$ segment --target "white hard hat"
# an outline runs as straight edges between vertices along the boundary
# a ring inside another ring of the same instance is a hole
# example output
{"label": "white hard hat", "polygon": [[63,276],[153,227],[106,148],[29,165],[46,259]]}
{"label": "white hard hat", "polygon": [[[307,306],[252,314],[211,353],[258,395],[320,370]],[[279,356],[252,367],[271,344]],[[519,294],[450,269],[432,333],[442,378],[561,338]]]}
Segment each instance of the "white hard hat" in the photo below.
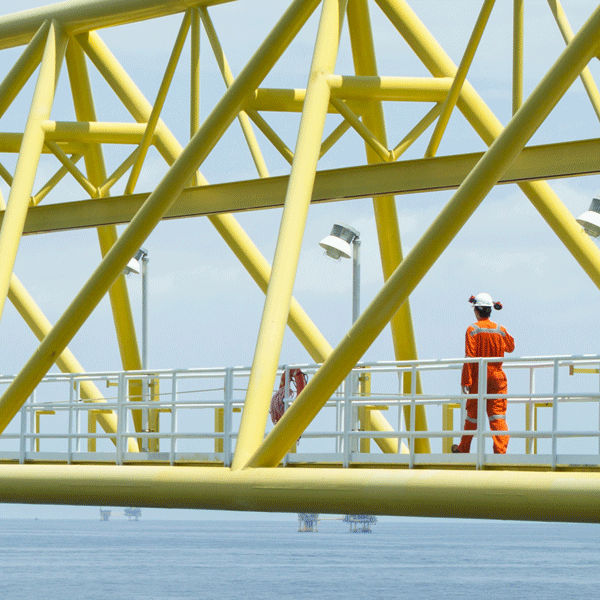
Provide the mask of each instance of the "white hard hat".
{"label": "white hard hat", "polygon": [[491,296],[487,293],[480,293],[475,296],[471,296],[470,301],[476,307],[493,307],[494,303]]}

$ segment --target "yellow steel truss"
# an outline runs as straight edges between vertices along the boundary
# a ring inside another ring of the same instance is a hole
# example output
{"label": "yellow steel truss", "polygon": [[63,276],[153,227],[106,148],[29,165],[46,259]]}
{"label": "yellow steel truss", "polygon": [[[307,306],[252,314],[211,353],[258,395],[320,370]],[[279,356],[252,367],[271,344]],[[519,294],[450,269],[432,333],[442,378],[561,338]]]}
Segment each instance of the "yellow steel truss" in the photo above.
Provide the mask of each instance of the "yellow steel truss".
{"label": "yellow steel truss", "polygon": [[[0,151],[19,155],[13,174],[0,164],[0,175],[11,188],[0,216],[0,318],[8,296],[41,342],[0,399],[0,433],[4,430],[55,362],[63,371],[83,371],[67,346],[108,292],[124,370],[140,370],[141,361],[123,269],[162,219],[206,215],[266,296],[232,469],[179,473],[177,467],[156,470],[3,467],[2,501],[100,502],[103,477],[132,483],[110,493],[128,494],[128,504],[262,510],[340,510],[397,514],[429,514],[488,517],[486,487],[528,496],[525,508],[503,500],[498,517],[596,520],[600,483],[596,474],[560,480],[560,474],[540,475],[538,484],[474,473],[467,480],[448,473],[424,482],[415,474],[319,471],[287,473],[274,468],[383,329],[390,323],[397,361],[418,357],[408,297],[490,191],[497,183],[516,182],[595,284],[600,287],[600,253],[544,179],[600,172],[598,139],[524,147],[576,78],[581,77],[596,113],[600,116],[600,96],[586,65],[600,52],[600,8],[575,35],[558,0],[548,0],[567,47],[530,96],[523,99],[523,1],[514,1],[512,118],[505,128],[466,79],[495,2],[485,0],[458,68],[404,0],[293,0],[237,77],[233,75],[211,17],[212,7],[229,0],[123,0],[118,3],[75,0],[0,18],[0,50],[26,46],[0,85],[0,118],[37,71],[35,90],[23,132],[0,132]],[[334,350],[292,295],[310,203],[372,197],[385,285]],[[96,226],[103,259],[52,327],[13,272],[22,235]],[[155,99],[151,105],[102,40],[98,29],[181,13],[181,25]],[[286,323],[321,368],[265,440],[266,421]],[[370,10],[376,4],[432,75],[429,79],[378,74]],[[199,169],[237,117],[260,179],[210,185]],[[452,198],[406,257],[402,253],[395,194],[456,188]],[[306,89],[262,88],[263,81],[316,10],[319,22]],[[183,147],[160,117],[187,38],[191,38],[189,142]],[[279,235],[271,266],[231,213],[283,206]],[[206,118],[200,120],[200,27],[204,27],[227,89]],[[458,109],[489,148],[485,153],[436,157],[453,109]],[[427,113],[397,145],[389,149],[382,102],[434,103]],[[350,128],[365,141],[366,165],[319,171],[318,162]],[[92,64],[136,122],[98,122],[88,69]],[[142,168],[152,145],[170,166],[155,190],[135,193]],[[52,108],[63,61],[67,66],[75,121],[52,121]],[[301,112],[295,147],[291,150],[260,112]],[[289,176],[271,178],[253,124],[291,165]],[[43,205],[43,201],[66,175],[71,175],[88,199]],[[41,155],[53,154],[61,167],[37,193],[33,189]],[[134,149],[111,174],[106,171],[104,156],[108,144],[134,144]],[[355,74],[336,73],[340,37],[347,26]],[[400,162],[401,155],[435,123],[424,158]],[[79,482],[86,491],[65,497],[48,484],[48,480]],[[427,428],[424,406],[404,415],[419,431]],[[116,432],[116,415],[99,410],[97,418],[107,433]],[[81,386],[83,399],[103,403],[102,395],[91,382]],[[373,408],[369,420],[374,430],[390,430],[382,413]],[[398,452],[398,440],[376,438],[383,452]],[[326,120],[331,114],[343,121],[323,140]],[[404,377],[404,389],[421,391],[421,381]],[[455,499],[463,499],[468,486],[471,502],[451,511]],[[110,189],[123,178],[124,194],[110,198]],[[542,500],[540,489],[555,486],[562,491]],[[429,441],[416,439],[416,452],[429,452]],[[141,382],[136,382],[131,393],[142,398]],[[585,488],[575,503],[568,494]],[[135,427],[142,429],[141,415],[135,414]],[[148,481],[154,486],[151,499],[145,490]],[[189,495],[189,485],[206,491]],[[129,440],[129,451],[137,450],[137,440]],[[128,225],[119,235],[115,224]],[[570,500],[569,510],[557,507]]]}

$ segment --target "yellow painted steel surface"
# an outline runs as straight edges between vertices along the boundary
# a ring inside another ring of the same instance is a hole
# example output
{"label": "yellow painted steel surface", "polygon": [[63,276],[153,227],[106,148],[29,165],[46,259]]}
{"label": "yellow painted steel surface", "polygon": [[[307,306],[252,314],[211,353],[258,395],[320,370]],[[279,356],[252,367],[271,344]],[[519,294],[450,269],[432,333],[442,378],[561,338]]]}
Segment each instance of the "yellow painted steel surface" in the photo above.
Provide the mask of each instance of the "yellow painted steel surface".
{"label": "yellow painted steel surface", "polygon": [[268,469],[234,470],[218,468],[133,467],[8,465],[0,467],[2,482],[0,501],[37,503],[97,505],[133,505],[143,507],[218,509],[246,511],[352,513],[430,517],[595,522],[600,522],[600,473],[517,473],[509,471],[440,471],[368,469]]}
{"label": "yellow painted steel surface", "polygon": [[[17,155],[13,172],[0,163],[0,174],[11,190],[0,223],[0,319],[8,297],[41,342],[0,398],[0,433],[4,431],[54,363],[65,373],[83,370],[67,347],[105,295],[109,294],[119,356],[124,371],[140,370],[141,361],[124,269],[161,220],[205,215],[266,296],[233,462],[233,469],[0,465],[0,501],[113,504],[254,510],[338,511],[429,516],[599,521],[600,476],[596,473],[438,472],[426,473],[377,469],[275,468],[383,329],[390,324],[396,361],[416,359],[419,331],[415,331],[408,298],[494,186],[515,181],[596,286],[600,288],[600,252],[544,179],[600,173],[600,140],[574,140],[524,147],[572,84],[580,76],[596,116],[600,116],[600,95],[587,65],[600,51],[600,8],[575,34],[558,0],[547,1],[567,47],[528,98],[523,97],[524,2],[513,0],[512,118],[505,128],[466,79],[480,42],[486,34],[494,0],[485,0],[458,69],[405,0],[294,0],[282,5],[282,16],[235,78],[211,16],[213,8],[229,0],[73,0],[0,18],[0,50],[15,48],[20,53],[0,84],[0,118],[30,82],[35,89],[22,131],[0,131],[0,152]],[[371,197],[385,285],[335,349],[292,295],[311,203],[340,201]],[[53,327],[14,274],[22,235],[97,227],[102,259]],[[153,104],[148,102],[96,30],[179,14],[181,25]],[[286,325],[314,360],[324,364],[265,439],[266,422]],[[199,170],[237,118],[259,179],[210,184]],[[457,189],[444,209],[404,258],[395,194]],[[432,77],[379,73],[369,7],[379,8]],[[317,23],[307,87],[279,88],[267,77],[314,13]],[[180,143],[161,118],[188,37],[190,41],[189,143]],[[283,207],[272,266],[230,213]],[[200,106],[200,30],[205,31],[227,89],[202,121]],[[440,143],[450,138],[450,119],[458,110],[487,146],[489,151],[437,156]],[[393,148],[388,145],[383,103],[427,104],[417,123]],[[92,64],[135,122],[99,121],[87,64]],[[359,136],[367,155],[335,169],[321,170],[318,165],[347,131]],[[53,121],[53,108],[60,70],[68,74],[74,121]],[[275,132],[262,113],[301,113],[294,145]],[[165,174],[153,190],[142,189],[141,172],[154,149],[166,161]],[[291,167],[288,175],[272,177],[255,125]],[[394,430],[374,404],[360,413],[364,428],[380,433]],[[40,159],[53,155],[59,168],[37,194],[34,189]],[[42,204],[65,177],[77,182],[78,197]],[[335,65],[347,29],[354,73],[338,73]],[[435,123],[424,158],[398,160]],[[110,145],[133,146],[109,175],[105,163]],[[99,409],[93,416],[109,434],[118,431],[117,414]],[[424,405],[403,415],[419,432],[428,429]],[[81,384],[81,399],[101,403],[106,400],[91,381]],[[382,452],[397,453],[398,439],[375,438]],[[404,392],[422,392],[423,381],[403,378]],[[132,396],[143,399],[141,379],[130,382]],[[415,438],[416,451],[429,453],[429,440]],[[132,412],[137,432],[143,428],[141,409]],[[224,415],[215,412],[212,427],[222,431]],[[111,198],[110,191],[121,180],[125,185],[123,194]],[[335,130],[325,128],[329,117],[337,118]],[[130,439],[127,451],[137,452],[137,441]],[[372,447],[366,437],[360,447]]]}

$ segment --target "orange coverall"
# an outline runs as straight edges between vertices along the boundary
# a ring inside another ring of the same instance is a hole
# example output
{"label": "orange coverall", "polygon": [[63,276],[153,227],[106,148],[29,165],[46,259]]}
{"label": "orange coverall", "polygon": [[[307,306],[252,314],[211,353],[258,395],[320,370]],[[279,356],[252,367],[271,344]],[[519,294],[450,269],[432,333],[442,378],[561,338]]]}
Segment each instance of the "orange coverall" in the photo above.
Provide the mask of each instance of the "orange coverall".
{"label": "orange coverall", "polygon": [[[514,339],[508,333],[505,328],[485,318],[469,326],[466,333],[465,352],[465,357],[503,357],[505,352],[512,352],[514,348]],[[506,420],[507,399],[487,399],[487,412],[491,431],[508,431]],[[502,362],[489,362],[487,369],[487,392],[491,394],[507,394],[507,379],[502,367]],[[478,373],[479,365],[475,363],[465,363],[462,370],[461,385],[468,387],[470,395],[478,393]],[[477,398],[469,398],[466,404],[467,415],[464,426],[465,430],[477,430]],[[493,447],[494,453],[506,454],[509,439],[508,435],[493,436]],[[462,453],[469,453],[473,435],[463,435],[457,450]]]}

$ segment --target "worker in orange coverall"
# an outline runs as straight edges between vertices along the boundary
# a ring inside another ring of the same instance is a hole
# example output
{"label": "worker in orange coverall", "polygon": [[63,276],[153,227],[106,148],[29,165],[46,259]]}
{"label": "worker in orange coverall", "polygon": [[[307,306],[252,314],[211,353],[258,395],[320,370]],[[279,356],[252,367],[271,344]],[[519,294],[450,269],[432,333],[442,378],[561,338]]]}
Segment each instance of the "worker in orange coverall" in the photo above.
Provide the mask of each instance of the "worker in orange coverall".
{"label": "worker in orange coverall", "polygon": [[[503,357],[505,352],[512,352],[514,348],[514,340],[504,327],[498,325],[490,320],[492,306],[499,311],[502,307],[501,303],[493,301],[488,293],[481,293],[468,299],[473,304],[477,322],[469,326],[466,332],[465,357]],[[508,431],[506,420],[507,399],[498,398],[487,399],[487,412],[491,431]],[[507,379],[502,367],[502,362],[488,362],[487,371],[487,392],[491,394],[507,394]],[[478,394],[478,363],[472,362],[463,364],[461,383],[463,392],[467,394]],[[463,430],[477,430],[477,398],[468,398],[466,404],[467,415]],[[509,435],[493,436],[493,453],[505,454],[507,450]],[[458,445],[453,445],[451,449],[453,453],[469,453],[473,435],[464,435]]]}

